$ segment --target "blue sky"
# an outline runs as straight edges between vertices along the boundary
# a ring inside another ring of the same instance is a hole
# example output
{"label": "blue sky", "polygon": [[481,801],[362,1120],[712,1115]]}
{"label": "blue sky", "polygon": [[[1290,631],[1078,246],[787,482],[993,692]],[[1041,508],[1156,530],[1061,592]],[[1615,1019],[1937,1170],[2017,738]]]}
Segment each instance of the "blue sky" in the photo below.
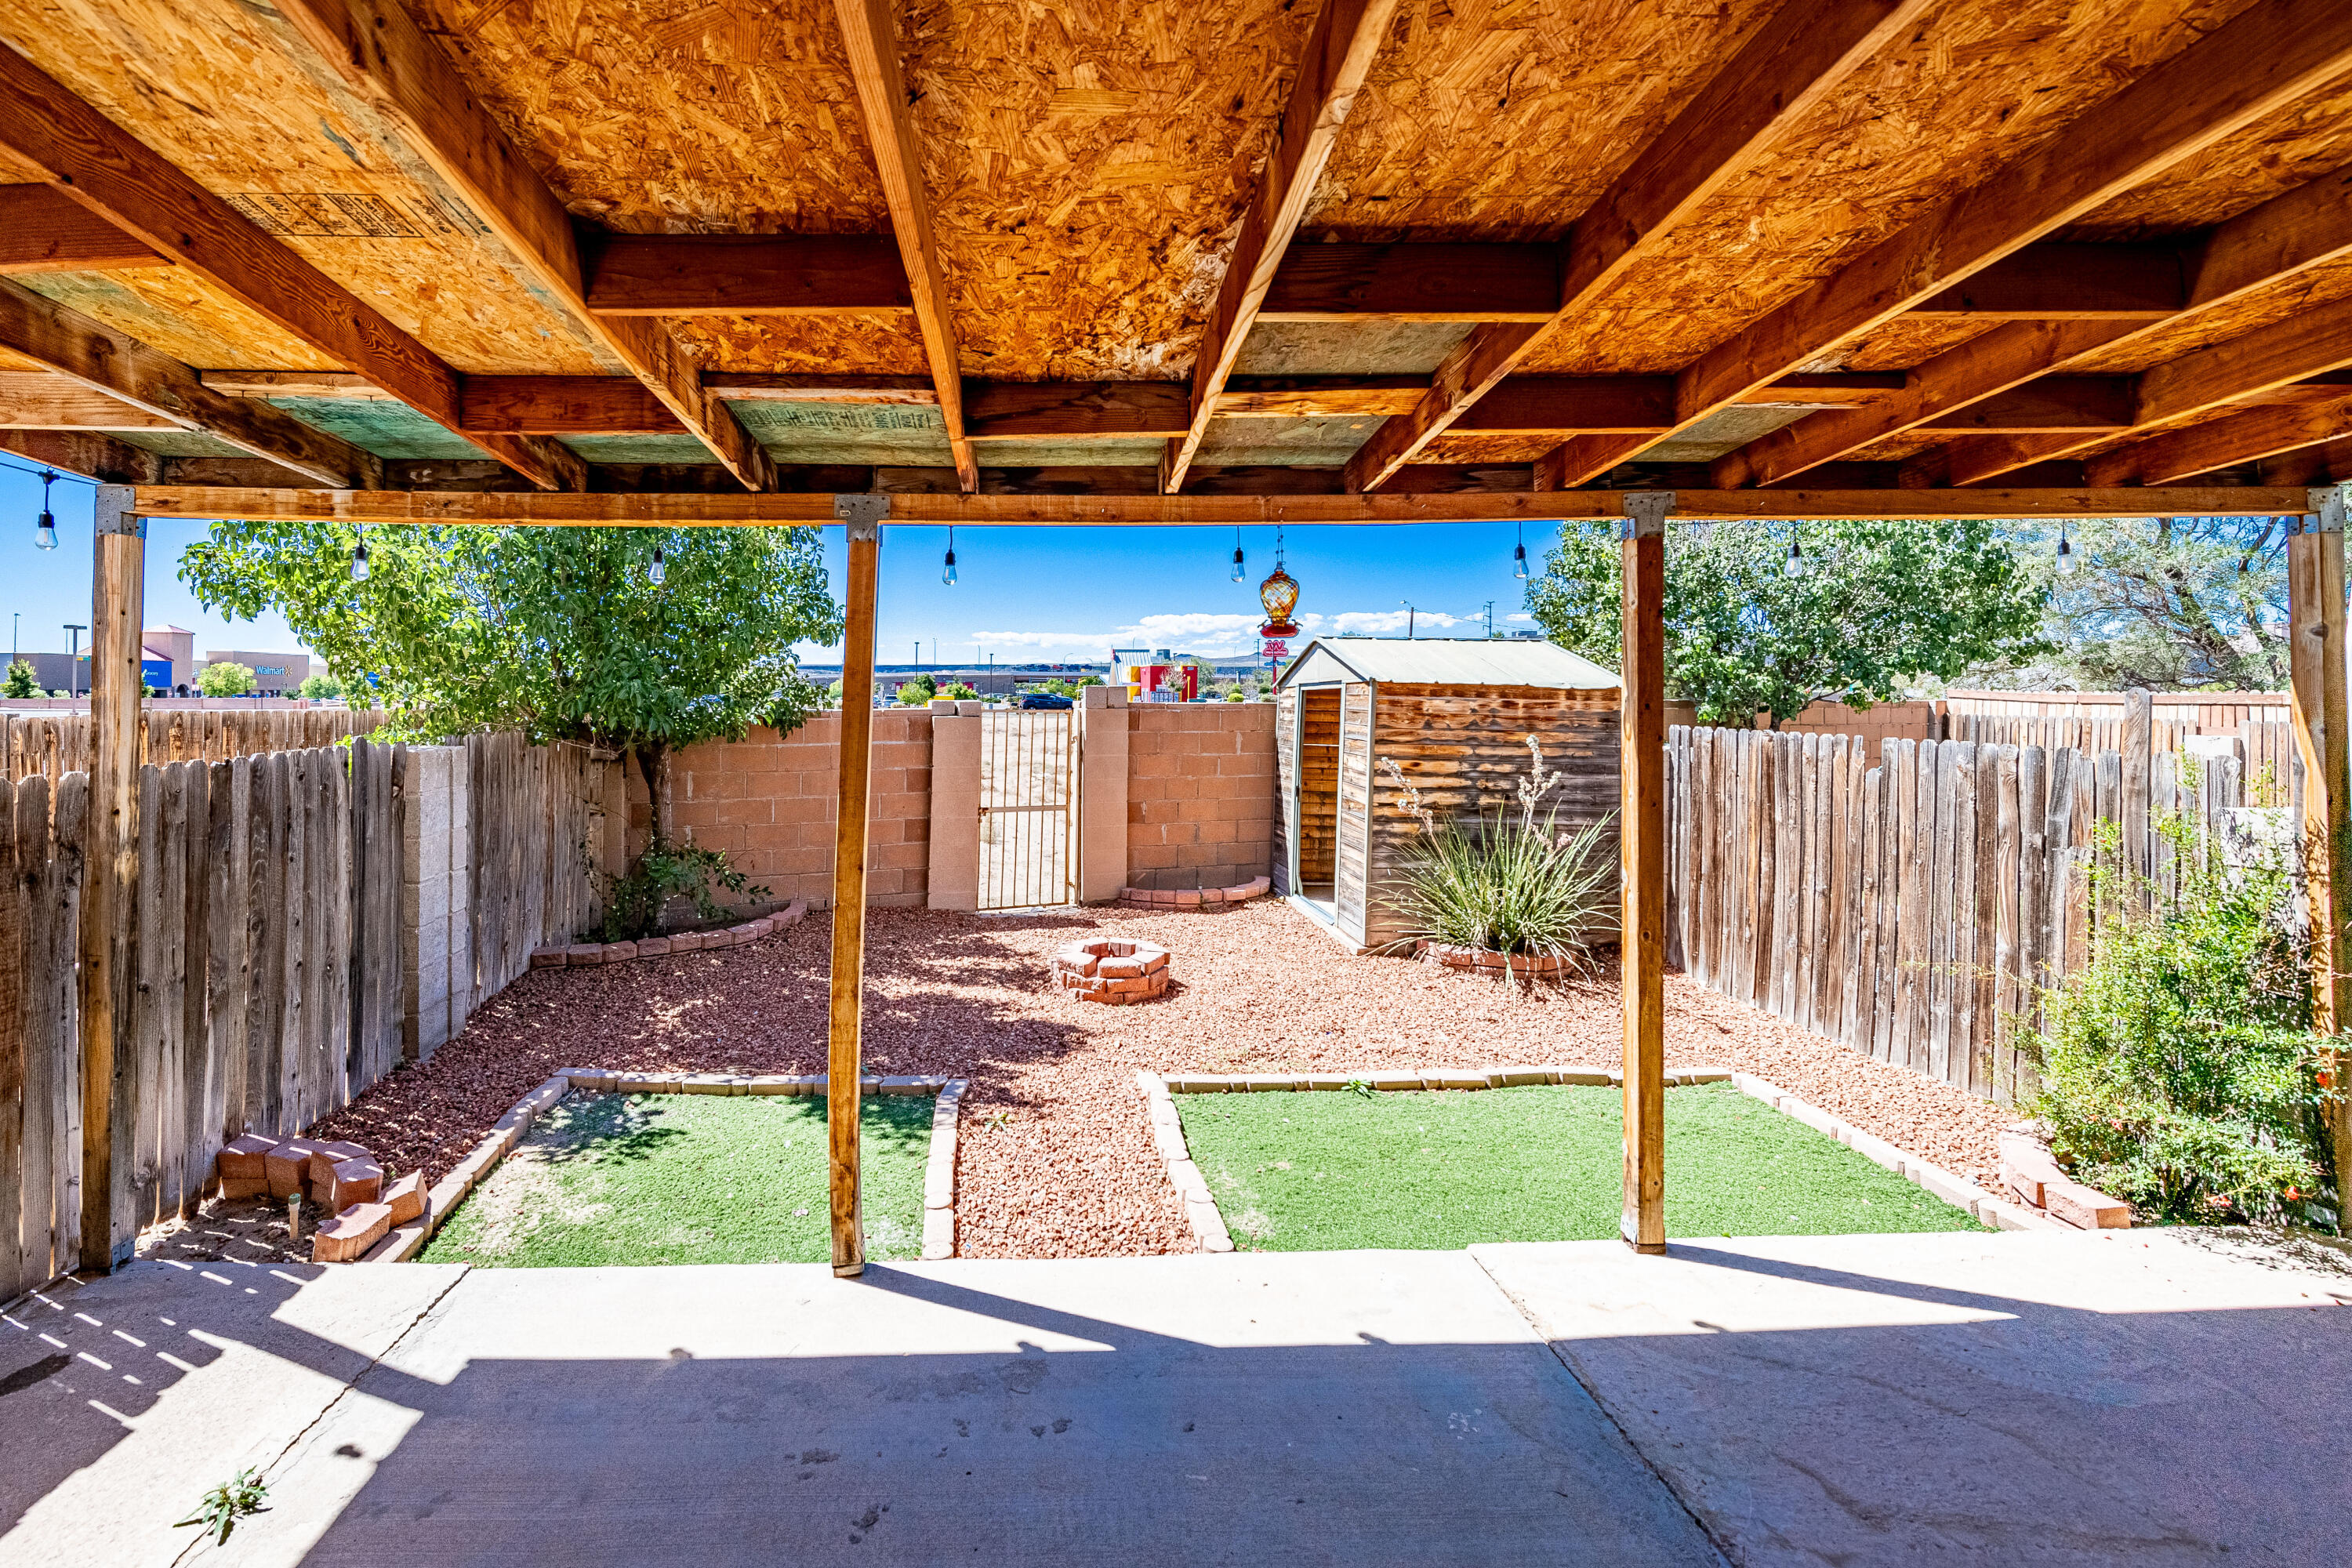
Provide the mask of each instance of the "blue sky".
{"label": "blue sky", "polygon": [[[1213,657],[1252,652],[1259,610],[1255,588],[1275,563],[1275,530],[1245,528],[1246,581],[1230,582],[1233,529],[957,529],[958,585],[940,582],[945,528],[887,525],[882,556],[877,658],[886,664],[910,662],[919,638],[923,661],[960,662],[993,654],[998,662],[1096,660],[1114,646],[1163,647]],[[1286,537],[1288,570],[1302,584],[1298,618],[1308,634],[1404,635],[1408,599],[1422,634],[1482,636],[1489,599],[1497,629],[1525,626],[1520,584],[1512,576],[1512,524],[1292,528]],[[0,613],[21,616],[23,648],[64,651],[63,623],[89,621],[93,489],[61,479],[51,492],[61,545],[45,553],[32,544],[40,482],[19,468],[0,468]],[[146,624],[174,624],[195,631],[198,654],[213,647],[290,650],[299,645],[279,618],[235,624],[200,607],[174,574],[180,551],[205,532],[200,523],[159,520],[150,524]],[[843,536],[828,530],[825,554],[836,595],[843,581]],[[1526,536],[1530,562],[1538,567],[1551,531],[1531,524]],[[814,662],[837,660],[838,649],[803,649]]]}

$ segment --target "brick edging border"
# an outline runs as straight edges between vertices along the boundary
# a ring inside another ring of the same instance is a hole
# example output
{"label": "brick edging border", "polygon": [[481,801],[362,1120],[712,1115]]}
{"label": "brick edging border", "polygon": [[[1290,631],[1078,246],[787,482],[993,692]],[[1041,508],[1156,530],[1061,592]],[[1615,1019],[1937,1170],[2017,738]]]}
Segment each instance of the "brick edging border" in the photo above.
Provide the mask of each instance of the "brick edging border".
{"label": "brick edging border", "polygon": [[530,957],[530,969],[586,967],[728,948],[757,941],[798,922],[806,913],[805,902],[796,900],[782,910],[719,931],[683,933],[622,942],[557,944],[534,949]]}
{"label": "brick edging border", "polygon": [[[1173,1093],[1331,1091],[1361,1080],[1376,1091],[1466,1090],[1542,1085],[1622,1086],[1622,1073],[1605,1068],[1543,1066],[1523,1068],[1441,1068],[1349,1073],[1201,1074],[1163,1075],[1138,1069],[1136,1079],[1146,1099],[1156,1144],[1186,1210],[1200,1252],[1232,1251],[1233,1243],[1203,1176],[1192,1159],[1172,1098]],[[2058,1230],[2071,1227],[1989,1193],[1973,1183],[1846,1123],[1764,1079],[1722,1067],[1667,1070],[1664,1078],[1668,1088],[1729,1081],[1736,1089],[1840,1142],[1973,1217],[2000,1230]]]}
{"label": "brick edging border", "polygon": [[[359,1261],[369,1263],[404,1262],[413,1258],[462,1201],[528,1131],[538,1117],[574,1090],[614,1093],[818,1096],[825,1092],[829,1075],[735,1075],[714,1073],[635,1073],[574,1068],[562,1069],[518,1100],[478,1144],[428,1193],[423,1215],[392,1230]],[[860,1078],[862,1094],[935,1096],[936,1100],[925,1180],[923,1260],[953,1257],[956,1123],[968,1079],[933,1076],[884,1075]]]}
{"label": "brick edging border", "polygon": [[1226,908],[1269,893],[1271,879],[1262,876],[1248,882],[1223,889],[1151,889],[1122,887],[1118,902],[1129,907],[1190,910]]}

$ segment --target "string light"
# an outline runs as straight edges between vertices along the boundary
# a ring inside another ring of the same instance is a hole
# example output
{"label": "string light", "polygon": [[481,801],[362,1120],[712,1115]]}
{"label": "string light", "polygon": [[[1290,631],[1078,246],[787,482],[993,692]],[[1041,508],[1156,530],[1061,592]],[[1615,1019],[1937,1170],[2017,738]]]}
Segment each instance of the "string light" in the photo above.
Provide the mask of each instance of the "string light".
{"label": "string light", "polygon": [[351,558],[351,577],[353,582],[366,582],[370,575],[369,554],[363,537],[354,546]]}
{"label": "string light", "polygon": [[657,586],[666,581],[666,560],[662,546],[656,544],[647,572],[648,583]]}
{"label": "string light", "polygon": [[40,475],[43,484],[42,506],[37,521],[36,538],[37,547],[43,550],[55,550],[58,544],[54,517],[49,506],[49,489],[58,477],[54,471],[45,469]]}
{"label": "string light", "polygon": [[2066,532],[2065,525],[2062,522],[2061,538],[2056,550],[2055,565],[2057,574],[2062,576],[2070,576],[2074,573],[2076,563]]}
{"label": "string light", "polygon": [[1232,563],[1231,581],[1238,584],[1244,580],[1244,554],[1242,543],[1240,529],[1237,525]]}
{"label": "string light", "polygon": [[1517,536],[1514,552],[1514,576],[1520,580],[1526,580],[1529,575],[1524,541],[1524,523],[1517,525]]}
{"label": "string light", "polygon": [[1792,534],[1783,569],[1785,576],[1790,579],[1801,579],[1806,575],[1808,568],[1797,539]]}
{"label": "string light", "polygon": [[953,529],[950,523],[948,531],[948,543],[943,561],[942,581],[945,585],[954,586],[958,581],[957,573],[956,556],[953,547]]}

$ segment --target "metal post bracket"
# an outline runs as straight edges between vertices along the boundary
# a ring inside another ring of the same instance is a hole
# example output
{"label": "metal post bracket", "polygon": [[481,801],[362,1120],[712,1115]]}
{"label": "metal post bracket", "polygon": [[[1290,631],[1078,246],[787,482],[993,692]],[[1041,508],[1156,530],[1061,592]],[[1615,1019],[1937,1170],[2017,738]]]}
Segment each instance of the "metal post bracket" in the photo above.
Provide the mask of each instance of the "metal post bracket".
{"label": "metal post bracket", "polygon": [[837,493],[833,497],[835,515],[847,525],[848,538],[854,542],[878,542],[880,524],[890,516],[891,503],[888,495],[877,493]]}
{"label": "metal post bracket", "polygon": [[1664,538],[1666,520],[1675,510],[1676,492],[1670,489],[1625,492],[1622,500],[1623,513],[1621,528],[1621,539],[1628,541],[1643,538]]}
{"label": "metal post bracket", "polygon": [[2343,533],[2345,530],[2348,499],[2352,499],[2352,482],[2309,488],[2308,493],[2311,513],[2303,522],[2302,531]]}
{"label": "metal post bracket", "polygon": [[142,539],[147,538],[147,520],[132,510],[135,494],[134,487],[124,485],[100,485],[96,488],[95,532],[99,534],[121,534]]}

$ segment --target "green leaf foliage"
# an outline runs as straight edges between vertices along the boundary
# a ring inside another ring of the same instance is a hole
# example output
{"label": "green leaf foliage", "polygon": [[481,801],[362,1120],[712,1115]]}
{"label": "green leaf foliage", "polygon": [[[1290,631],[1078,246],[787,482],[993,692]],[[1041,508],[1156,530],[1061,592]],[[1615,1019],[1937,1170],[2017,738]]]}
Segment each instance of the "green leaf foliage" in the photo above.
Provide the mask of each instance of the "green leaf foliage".
{"label": "green leaf foliage", "polygon": [[197,689],[202,696],[222,698],[244,695],[255,690],[256,674],[252,668],[232,661],[216,661],[206,665],[197,677]]}
{"label": "green leaf foliage", "polygon": [[26,660],[16,659],[7,666],[4,682],[0,682],[0,695],[9,699],[31,699],[40,697],[43,693],[37,683],[36,668]]}
{"label": "green leaf foliage", "polygon": [[2178,873],[2173,895],[2117,867],[2115,825],[2101,824],[2090,898],[2100,921],[2088,964],[2043,996],[2048,1029],[2021,1036],[2041,1064],[2042,1087],[2034,1110],[2051,1128],[2053,1150],[2081,1181],[2130,1202],[2141,1215],[2170,1223],[2302,1220],[2327,1176],[2320,1065],[2326,1040],[2313,1030],[2308,939],[2297,926],[2291,878],[2279,863],[2231,869],[2206,859],[2193,826],[2174,816],[2160,826]]}
{"label": "green leaf foliage", "polygon": [[314,701],[336,699],[342,695],[341,683],[330,675],[315,674],[307,678],[300,685],[299,693],[302,698]]}
{"label": "green leaf foliage", "polygon": [[[1675,528],[1664,555],[1665,679],[1671,695],[1696,704],[1702,722],[1748,725],[1762,712],[1776,725],[1819,700],[1865,707],[1888,699],[1907,678],[1951,679],[1974,664],[2021,660],[2044,649],[2039,632],[2044,593],[2037,574],[2014,559],[1991,521],[1956,520],[1847,520],[1806,523],[1798,534],[1807,571],[1795,578],[1785,572],[1792,533],[1786,524],[1725,522]],[[1528,587],[1526,605],[1550,641],[1613,669],[1621,661],[1620,554],[1614,521],[1570,521]]]}
{"label": "green leaf foliage", "polygon": [[716,887],[744,900],[768,898],[771,889],[751,883],[746,875],[731,867],[723,852],[656,839],[625,877],[604,876],[604,907],[599,940],[605,942],[635,941],[656,933],[663,911],[674,897],[691,898],[698,918],[706,921],[718,920],[722,912],[712,890]]}
{"label": "green leaf foliage", "polygon": [[[818,695],[799,673],[793,644],[837,640],[842,619],[828,592],[815,531],[798,527],[659,530],[420,527],[369,531],[370,577],[354,583],[349,566],[360,531],[346,523],[222,522],[184,553],[179,574],[208,608],[244,619],[275,608],[303,641],[393,715],[392,738],[430,739],[510,726],[539,739],[569,737],[653,752],[709,738],[739,738],[754,723],[796,728]],[[666,556],[666,582],[652,584],[646,572],[656,546]]]}

